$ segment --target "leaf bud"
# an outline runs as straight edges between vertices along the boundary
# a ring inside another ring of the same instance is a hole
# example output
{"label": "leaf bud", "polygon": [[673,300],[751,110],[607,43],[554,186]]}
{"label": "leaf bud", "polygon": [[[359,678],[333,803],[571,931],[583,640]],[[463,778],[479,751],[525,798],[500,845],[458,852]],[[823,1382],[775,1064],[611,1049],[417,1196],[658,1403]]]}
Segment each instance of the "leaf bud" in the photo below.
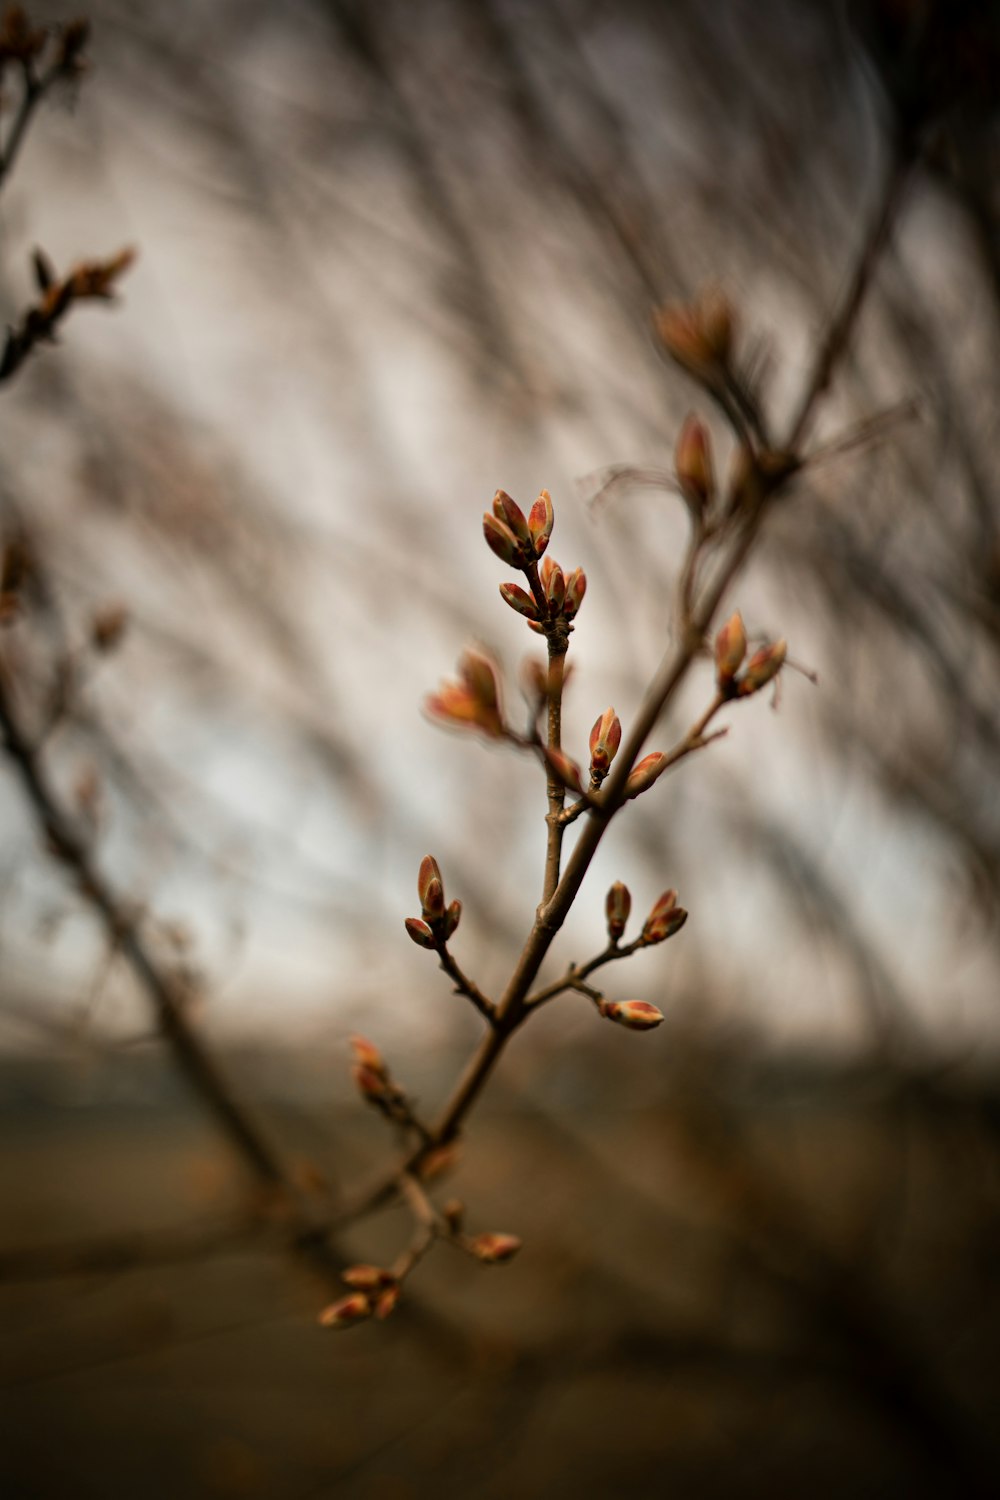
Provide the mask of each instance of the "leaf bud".
{"label": "leaf bud", "polygon": [[462,902],[456,898],[449,905],[445,913],[443,926],[444,936],[446,941],[450,939],[458,927],[462,910]]}
{"label": "leaf bud", "polygon": [[427,854],[422,860],[418,872],[417,892],[422,908],[426,908],[428,904],[428,891],[433,880],[442,885],[441,871],[435,858]]}
{"label": "leaf bud", "polygon": [[508,526],[494,515],[485,512],[483,519],[483,530],[485,538],[492,551],[504,562],[512,566],[520,566],[521,554],[516,538]]}
{"label": "leaf bud", "polygon": [[787,651],[787,642],[782,639],[756,651],[750,659],[739,683],[739,692],[741,696],[748,696],[762,689],[776,677],[784,663]]}
{"label": "leaf bud", "polygon": [[529,512],[528,525],[536,556],[540,558],[548,546],[554,522],[554,514],[552,501],[548,491],[543,489]]}
{"label": "leaf bud", "polygon": [[530,594],[522,588],[514,583],[504,583],[499,586],[500,594],[509,607],[530,620],[538,620],[539,616],[538,607]]}
{"label": "leaf bud", "polygon": [[730,688],[737,672],[745,657],[747,649],[747,636],[741,614],[737,610],[718,632],[715,642],[715,658],[718,685],[724,692]]}
{"label": "leaf bud", "polygon": [[600,1013],[606,1018],[628,1029],[641,1031],[655,1028],[664,1020],[663,1014],[654,1006],[641,1000],[613,1001],[602,1000],[599,1005]]}
{"label": "leaf bud", "polygon": [[653,752],[642,759],[633,769],[627,779],[625,787],[625,800],[631,799],[646,791],[658,778],[667,767],[668,759],[663,752]]}
{"label": "leaf bud", "polygon": [[360,1290],[327,1306],[319,1315],[319,1323],[324,1327],[335,1329],[347,1328],[371,1316],[372,1308],[369,1298]]}
{"label": "leaf bud", "polygon": [[548,556],[543,561],[540,571],[540,580],[548,602],[557,613],[563,608],[566,591],[566,580],[562,568]]}
{"label": "leaf bud", "polygon": [[643,926],[642,935],[644,942],[651,945],[663,941],[672,936],[684,925],[688,915],[686,910],[677,906],[677,891],[672,889],[662,894],[654,904]]}
{"label": "leaf bud", "polygon": [[575,568],[566,578],[565,599],[563,605],[563,612],[567,619],[574,617],[579,609],[586,591],[587,583],[586,576],[581,568]]}
{"label": "leaf bud", "polygon": [[608,937],[616,943],[624,933],[631,908],[631,897],[628,889],[623,882],[617,881],[609,889],[606,899],[606,910]]}
{"label": "leaf bud", "polygon": [[685,420],[678,437],[675,452],[675,464],[678,479],[683,496],[692,508],[699,513],[705,510],[713,498],[714,490],[713,466],[709,433],[703,423],[693,414],[689,414]]}
{"label": "leaf bud", "polygon": [[436,945],[436,940],[433,932],[427,922],[417,918],[410,917],[405,919],[405,929],[413,942],[427,949],[433,949]]}
{"label": "leaf bud", "polygon": [[492,1264],[506,1262],[513,1258],[522,1247],[522,1239],[512,1234],[497,1232],[484,1232],[472,1238],[467,1242],[468,1248],[475,1257],[485,1264]]}
{"label": "leaf bud", "polygon": [[603,780],[607,773],[620,745],[622,732],[621,724],[613,708],[608,708],[594,724],[589,738],[590,762],[590,774],[598,782]]}
{"label": "leaf bud", "polygon": [[519,550],[522,562],[527,556],[534,556],[531,535],[527,521],[521,509],[505,491],[498,489],[495,494],[493,502],[493,513],[496,519],[505,524],[514,537]]}
{"label": "leaf bud", "polygon": [[343,1271],[341,1278],[346,1285],[357,1291],[373,1291],[395,1284],[396,1279],[391,1271],[370,1264],[360,1263],[349,1267]]}

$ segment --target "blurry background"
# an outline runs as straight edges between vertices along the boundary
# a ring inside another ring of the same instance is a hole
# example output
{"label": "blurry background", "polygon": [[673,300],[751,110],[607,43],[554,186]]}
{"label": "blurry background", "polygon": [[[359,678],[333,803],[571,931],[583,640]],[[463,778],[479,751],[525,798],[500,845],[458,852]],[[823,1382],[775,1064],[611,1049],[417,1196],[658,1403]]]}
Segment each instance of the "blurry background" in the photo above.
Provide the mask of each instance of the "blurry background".
{"label": "blurry background", "polygon": [[[819,685],[787,673],[776,714],[759,698],[729,713],[730,735],[629,811],[604,843],[551,968],[601,947],[603,892],[624,878],[638,917],[672,884],[692,915],[679,939],[608,973],[608,993],[654,1000],[669,1016],[655,1037],[609,1036],[583,1001],[560,1000],[517,1043],[474,1124],[455,1185],[481,1223],[523,1233],[530,1250],[488,1278],[441,1252],[420,1278],[426,1317],[317,1342],[315,1288],[255,1256],[4,1291],[15,1495],[112,1492],[313,1495],[692,1493],[873,1493],[979,1470],[998,1313],[989,1268],[997,1247],[1000,500],[996,486],[1000,286],[992,4],[949,6],[925,54],[905,51],[918,0],[853,10],[818,3],[593,5],[580,0],[92,5],[94,66],[77,97],[40,114],[2,203],[2,304],[11,321],[32,297],[29,250],[40,243],[60,268],[133,242],[141,253],[113,316],[84,307],[4,392],[0,517],[46,559],[45,598],[4,644],[40,674],[69,650],[79,668],[49,754],[54,778],[96,823],[101,861],[198,986],[201,1022],[286,1145],[338,1181],[385,1163],[392,1145],[349,1094],[345,1037],[361,1027],[430,1109],[444,1096],[480,1025],[404,932],[420,856],[432,850],[465,910],[455,952],[488,992],[501,988],[540,891],[544,793],[535,766],[428,725],[419,707],[471,638],[488,643],[515,672],[536,641],[496,595],[506,573],[481,541],[480,518],[498,484],[527,505],[544,485],[555,498],[554,557],[590,580],[574,644],[566,746],[582,760],[591,723],[612,702],[626,724],[668,640],[684,510],[662,485],[682,417],[705,401],[653,344],[651,308],[717,281],[740,310],[741,342],[777,419],[791,408],[877,196],[895,113],[928,109],[920,173],[818,430],[822,438],[908,399],[917,418],[814,472],[774,517],[734,596],[753,634],[784,635]],[[142,995],[42,849],[13,777],[0,780],[0,1091],[5,1244],[20,1245],[219,1214],[233,1190],[225,1153],[157,1047]],[[94,612],[114,603],[129,612],[123,644],[104,658],[86,646]],[[396,1215],[351,1235],[352,1254],[390,1254],[404,1232]],[[706,668],[654,743],[668,747],[711,691]],[[723,471],[731,439],[712,426]]]}

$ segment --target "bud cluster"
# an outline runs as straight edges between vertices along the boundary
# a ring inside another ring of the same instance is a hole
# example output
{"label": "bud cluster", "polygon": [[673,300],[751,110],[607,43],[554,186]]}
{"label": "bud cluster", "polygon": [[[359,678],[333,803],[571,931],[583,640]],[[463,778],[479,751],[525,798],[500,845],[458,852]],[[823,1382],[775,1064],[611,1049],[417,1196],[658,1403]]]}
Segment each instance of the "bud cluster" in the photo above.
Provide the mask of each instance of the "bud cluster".
{"label": "bud cluster", "polygon": [[406,932],[417,945],[430,949],[436,949],[445,945],[454,933],[460,921],[462,905],[458,899],[446,906],[440,869],[435,859],[429,855],[422,860],[418,875],[417,889],[421,905],[421,918],[405,918]]}
{"label": "bud cluster", "polygon": [[489,546],[502,561],[524,570],[540,560],[548,545],[554,521],[553,507],[550,495],[543,490],[533,505],[527,518],[513,499],[504,490],[497,490],[492,505],[492,511],[485,513],[483,520],[484,535]]}
{"label": "bud cluster", "polygon": [[373,1316],[383,1320],[393,1311],[400,1297],[400,1285],[397,1277],[389,1270],[365,1264],[359,1264],[347,1268],[342,1274],[342,1279],[346,1285],[354,1289],[350,1294],[324,1308],[319,1317],[320,1326],[335,1329],[348,1328]]}
{"label": "bud cluster", "polygon": [[483,529],[487,543],[496,555],[525,574],[530,585],[530,591],[511,581],[500,585],[501,596],[510,608],[527,619],[530,628],[543,635],[559,622],[567,626],[578,611],[586,589],[586,576],[579,567],[568,574],[550,557],[545,556],[554,523],[554,513],[550,495],[543,489],[527,516],[506,492],[497,490],[491,511],[483,516]]}
{"label": "bud cluster", "polygon": [[364,1100],[384,1112],[391,1115],[398,1112],[405,1103],[405,1095],[392,1079],[387,1065],[379,1049],[367,1039],[359,1035],[353,1035],[350,1040],[353,1054],[352,1077]]}
{"label": "bud cluster", "polygon": [[430,695],[425,702],[426,712],[435,719],[450,726],[476,729],[492,738],[502,738],[505,732],[499,667],[494,658],[478,648],[467,648],[460,659],[457,679],[444,682],[436,694]]}
{"label": "bud cluster", "polygon": [[743,668],[748,648],[746,630],[740,613],[736,611],[718,632],[715,643],[715,658],[717,681],[720,692],[728,698],[751,695],[761,690],[777,676],[786,659],[787,645],[784,639],[765,645],[752,654]]}
{"label": "bud cluster", "polygon": [[647,946],[657,944],[675,935],[687,920],[688,912],[683,908],[677,906],[677,890],[670,889],[658,898],[648,916],[642,930],[642,943]]}

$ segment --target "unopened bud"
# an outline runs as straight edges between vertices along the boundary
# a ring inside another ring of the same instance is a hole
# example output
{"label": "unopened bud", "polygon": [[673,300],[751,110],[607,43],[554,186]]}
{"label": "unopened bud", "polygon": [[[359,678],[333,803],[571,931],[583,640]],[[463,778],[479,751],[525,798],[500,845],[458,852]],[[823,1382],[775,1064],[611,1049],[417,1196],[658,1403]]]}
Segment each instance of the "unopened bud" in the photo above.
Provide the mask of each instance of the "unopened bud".
{"label": "unopened bud", "polygon": [[417,918],[405,918],[405,928],[412,941],[418,945],[428,949],[433,949],[436,945],[436,940],[433,932],[427,922]]}
{"label": "unopened bud", "polygon": [[374,1305],[374,1315],[380,1320],[385,1320],[395,1308],[401,1295],[401,1287],[397,1282],[385,1288],[376,1298]]}
{"label": "unopened bud", "polygon": [[786,640],[782,639],[755,652],[750,659],[739,683],[739,694],[745,696],[759,691],[775,678],[783,665],[786,657],[787,645]]}
{"label": "unopened bud", "polygon": [[602,1000],[599,1005],[600,1013],[606,1018],[628,1029],[637,1030],[649,1030],[659,1025],[664,1019],[662,1014],[655,1006],[640,1000],[614,1001]]}
{"label": "unopened bud", "polygon": [[591,776],[598,781],[603,780],[607,773],[620,745],[622,730],[620,721],[613,708],[608,708],[593,725],[589,740]]}
{"label": "unopened bud", "polygon": [[726,690],[731,684],[746,655],[747,647],[747,636],[741,614],[737,611],[730,618],[717,634],[715,644],[715,660],[719,687]]}
{"label": "unopened bud", "polygon": [[445,914],[445,905],[443,887],[440,879],[436,878],[429,881],[426,887],[422,916],[425,922],[433,927]]}
{"label": "unopened bud", "polygon": [[631,908],[631,897],[628,888],[618,880],[609,889],[606,899],[606,907],[607,927],[609,938],[614,942],[618,941],[624,933]]}
{"label": "unopened bud", "polygon": [[442,885],[441,871],[436,860],[429,855],[423,858],[418,871],[417,892],[422,908],[426,908],[428,904],[428,892],[432,882],[436,881],[438,885]]}
{"label": "unopened bud", "polygon": [[357,1291],[371,1291],[395,1284],[395,1278],[392,1272],[376,1266],[362,1263],[350,1266],[342,1274],[341,1278],[346,1285]]}
{"label": "unopened bud", "polygon": [[576,568],[566,577],[565,598],[563,605],[563,612],[567,619],[575,616],[579,609],[586,591],[587,583],[586,576],[581,568]]}
{"label": "unopened bud", "polygon": [[356,1063],[352,1068],[352,1077],[356,1086],[366,1101],[378,1105],[384,1105],[390,1095],[390,1086],[385,1074],[363,1064]]}
{"label": "unopened bud", "polygon": [[668,759],[663,752],[654,752],[644,757],[633,769],[626,780],[625,793],[626,800],[636,797],[649,788],[658,778],[667,767]]}
{"label": "unopened bud", "polygon": [[686,910],[677,906],[677,891],[670,889],[658,898],[648,916],[642,930],[642,936],[645,943],[656,944],[674,935],[684,925],[688,915]]}
{"label": "unopened bud", "polygon": [[488,1264],[500,1263],[511,1260],[522,1247],[522,1240],[515,1235],[498,1232],[484,1232],[468,1240],[468,1248],[474,1256],[482,1262]]}
{"label": "unopened bud", "polygon": [[513,535],[519,548],[522,560],[528,555],[533,555],[533,545],[527,521],[521,509],[512,498],[503,490],[497,490],[493,502],[493,513],[496,519],[505,524]]}
{"label": "unopened bud", "polygon": [[437,693],[425,699],[425,711],[439,721],[454,727],[476,728],[493,738],[499,738],[504,732],[498,670],[491,658],[481,651],[469,648],[459,661],[459,680],[443,682]]}
{"label": "unopened bud", "polygon": [[528,519],[528,525],[536,556],[540,558],[547,548],[553,527],[554,514],[551,496],[543,489],[531,508]]}
{"label": "unopened bud", "polygon": [[541,583],[547,599],[557,613],[562,608],[566,591],[566,580],[561,568],[552,558],[547,556],[543,562],[539,573]]}
{"label": "unopened bud", "polygon": [[538,620],[539,616],[538,607],[529,593],[519,586],[513,583],[504,583],[499,586],[500,593],[506,603],[514,610],[530,620]]}
{"label": "unopened bud", "polygon": [[675,451],[675,462],[678,480],[685,499],[698,512],[703,511],[710,502],[714,493],[713,467],[709,434],[707,428],[693,413],[685,419],[678,438]]}
{"label": "unopened bud", "polygon": [[456,898],[449,905],[445,914],[443,927],[445,940],[449,940],[458,927],[462,910],[462,902]]}
{"label": "unopened bud", "polygon": [[351,1036],[350,1043],[356,1065],[362,1067],[383,1078],[388,1078],[388,1069],[380,1050],[369,1040],[356,1034]]}
{"label": "unopened bud", "polygon": [[580,767],[570,756],[563,751],[556,749],[551,750],[545,749],[545,759],[548,767],[554,778],[567,788],[581,794],[583,790]]}
{"label": "unopened bud", "polygon": [[323,1309],[319,1316],[319,1323],[324,1327],[336,1329],[346,1328],[366,1319],[371,1315],[372,1307],[368,1297],[362,1292],[356,1292]]}
{"label": "unopened bud", "polygon": [[485,538],[492,551],[504,562],[512,566],[520,565],[521,552],[515,536],[506,524],[490,513],[485,513],[483,519],[483,530]]}

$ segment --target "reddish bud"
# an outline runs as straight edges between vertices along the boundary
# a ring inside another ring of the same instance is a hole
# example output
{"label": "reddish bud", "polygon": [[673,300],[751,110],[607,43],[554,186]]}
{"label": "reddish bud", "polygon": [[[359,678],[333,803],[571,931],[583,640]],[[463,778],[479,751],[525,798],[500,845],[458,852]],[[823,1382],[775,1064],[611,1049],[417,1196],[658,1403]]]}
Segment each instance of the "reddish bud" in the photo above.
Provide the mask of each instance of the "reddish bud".
{"label": "reddish bud", "polygon": [[670,889],[658,898],[645,922],[642,932],[643,940],[648,944],[658,943],[674,935],[684,924],[688,915],[687,911],[677,906],[677,891]]}
{"label": "reddish bud", "polygon": [[515,536],[505,523],[489,513],[485,513],[483,519],[483,530],[485,538],[492,551],[504,562],[512,566],[518,566],[521,560],[521,553]]}
{"label": "reddish bud", "polygon": [[467,1247],[476,1258],[487,1264],[501,1263],[512,1259],[522,1247],[522,1241],[515,1235],[498,1232],[484,1232],[470,1239],[467,1243]]}
{"label": "reddish bud", "polygon": [[782,639],[757,651],[750,659],[739,683],[739,691],[741,695],[750,695],[760,690],[775,678],[785,661],[787,650],[787,642]]}
{"label": "reddish bud", "polygon": [[602,1016],[631,1030],[649,1030],[659,1025],[664,1018],[661,1012],[654,1006],[641,1000],[613,1001],[601,1000],[599,1007]]}
{"label": "reddish bud", "polygon": [[469,648],[459,662],[459,681],[445,681],[437,692],[425,699],[425,710],[432,717],[450,726],[476,728],[494,739],[500,737],[504,730],[497,665],[485,653]]}
{"label": "reddish bud", "polygon": [[362,1292],[355,1292],[323,1309],[319,1316],[319,1323],[324,1327],[336,1329],[346,1328],[366,1319],[371,1315],[372,1307],[368,1297]]}
{"label": "reddish bud", "polygon": [[718,289],[706,289],[690,304],[671,304],[659,310],[654,316],[655,331],[666,350],[681,366],[697,376],[703,376],[728,363],[732,346],[734,321],[731,303]]}
{"label": "reddish bud", "polygon": [[429,925],[423,920],[411,917],[405,919],[405,928],[412,941],[418,945],[428,949],[433,949],[436,945],[436,939]]}
{"label": "reddish bud", "polygon": [[419,868],[417,887],[418,897],[424,909],[428,904],[428,890],[433,880],[442,885],[441,873],[437,861],[429,855],[424,857]]}
{"label": "reddish bud", "polygon": [[444,917],[444,936],[446,941],[450,939],[458,927],[462,910],[462,902],[456,899],[450,903]]}
{"label": "reddish bud", "polygon": [[563,613],[568,618],[575,616],[579,609],[586,591],[587,583],[586,576],[581,568],[577,568],[566,577],[566,585],[565,600],[563,606]]}
{"label": "reddish bud", "polygon": [[700,513],[711,501],[714,491],[713,467],[709,434],[703,423],[693,414],[689,414],[680,431],[675,450],[675,462],[678,480],[685,499]]}
{"label": "reddish bud", "polygon": [[380,1050],[372,1043],[362,1036],[355,1034],[350,1039],[355,1065],[367,1069],[382,1078],[388,1078],[388,1069]]}
{"label": "reddish bud", "polygon": [[397,1282],[385,1288],[377,1297],[374,1306],[374,1315],[380,1320],[385,1320],[395,1308],[401,1295],[401,1287]]}
{"label": "reddish bud", "polygon": [[666,768],[668,761],[667,756],[660,752],[654,752],[644,757],[633,769],[626,780],[625,793],[626,800],[636,797],[649,788],[658,778]]}
{"label": "reddish bud", "polygon": [[359,1091],[367,1102],[380,1104],[387,1100],[390,1090],[388,1079],[383,1073],[363,1064],[357,1063],[352,1067],[352,1077]]}
{"label": "reddish bud", "polygon": [[393,1273],[385,1269],[367,1264],[357,1264],[347,1268],[342,1274],[343,1282],[354,1290],[371,1291],[395,1284]]}
{"label": "reddish bud", "polygon": [[597,781],[603,780],[607,773],[620,745],[622,731],[620,722],[613,708],[608,708],[594,724],[589,738],[590,762],[591,775]]}
{"label": "reddish bud", "polygon": [[747,639],[745,627],[740,613],[736,611],[717,634],[715,644],[715,660],[719,687],[725,689],[731,684],[746,655]]}
{"label": "reddish bud", "polygon": [[582,793],[583,789],[580,768],[578,764],[562,750],[553,750],[545,749],[545,756],[546,762],[551,773],[562,785],[575,792]]}
{"label": "reddish bud", "polygon": [[547,599],[557,613],[562,608],[566,590],[566,579],[560,566],[549,557],[545,557],[540,570],[540,580]]}
{"label": "reddish bud", "polygon": [[514,610],[530,620],[537,620],[539,616],[538,608],[534,600],[529,593],[519,586],[513,583],[504,583],[499,586],[500,593],[506,603]]}
{"label": "reddish bud", "polygon": [[440,879],[433,879],[427,884],[424,907],[422,913],[424,921],[431,925],[436,924],[445,914],[445,905],[443,888]]}
{"label": "reddish bud", "polygon": [[475,700],[480,716],[478,721],[483,728],[487,722],[497,721],[498,733],[500,727],[499,714],[501,697],[498,669],[494,660],[484,652],[473,648],[467,648],[459,662],[459,675],[462,683]]}
{"label": "reddish bud", "polygon": [[617,941],[623,936],[631,908],[631,897],[628,888],[618,880],[609,889],[606,899],[607,928],[609,937],[612,941]]}
{"label": "reddish bud", "polygon": [[528,525],[536,556],[540,558],[548,546],[554,522],[554,512],[550,495],[546,490],[542,490],[538,498],[534,503],[528,516]]}
{"label": "reddish bud", "polygon": [[512,534],[519,548],[522,559],[527,555],[533,555],[532,540],[527,521],[521,509],[509,495],[502,490],[496,490],[493,502],[493,513],[495,518],[506,526]]}

